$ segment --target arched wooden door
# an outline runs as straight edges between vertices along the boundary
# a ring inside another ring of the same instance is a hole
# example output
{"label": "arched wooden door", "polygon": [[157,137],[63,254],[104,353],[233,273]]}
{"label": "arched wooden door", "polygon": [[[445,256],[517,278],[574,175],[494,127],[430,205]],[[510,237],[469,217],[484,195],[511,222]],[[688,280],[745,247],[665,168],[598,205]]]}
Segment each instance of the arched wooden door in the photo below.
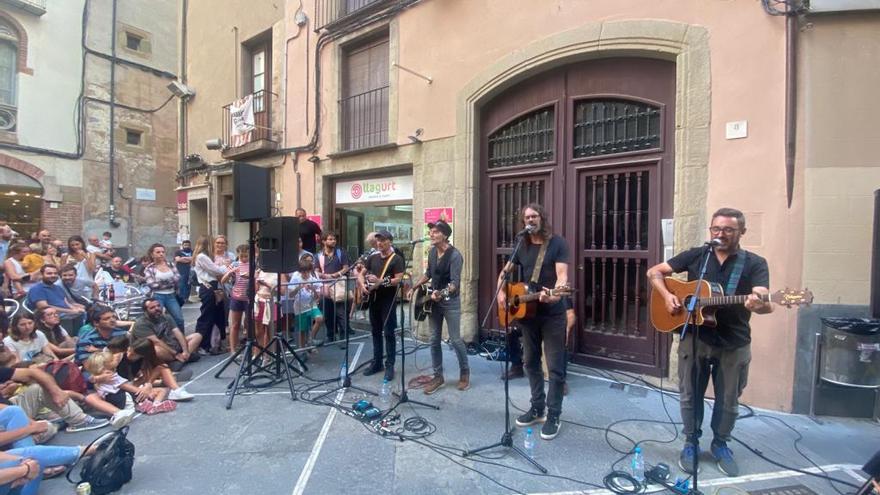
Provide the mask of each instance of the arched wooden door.
{"label": "arched wooden door", "polygon": [[491,302],[498,271],[511,252],[520,226],[517,216],[522,205],[534,201],[546,207],[555,233],[566,238],[572,255],[570,276],[576,290],[575,304],[578,320],[574,361],[588,364],[660,375],[666,368],[668,339],[649,328],[645,269],[660,260],[662,250],[659,231],[661,218],[672,217],[675,65],[671,62],[641,58],[616,58],[589,61],[549,71],[509,89],[484,107],[481,120],[481,170],[480,305],[482,315]]}

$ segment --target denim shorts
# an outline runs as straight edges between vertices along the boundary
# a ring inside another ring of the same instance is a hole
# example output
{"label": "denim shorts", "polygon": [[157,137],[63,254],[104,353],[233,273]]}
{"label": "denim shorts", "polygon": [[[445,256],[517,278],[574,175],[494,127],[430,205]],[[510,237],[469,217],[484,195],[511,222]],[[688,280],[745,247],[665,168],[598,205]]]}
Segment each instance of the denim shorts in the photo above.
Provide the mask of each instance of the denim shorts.
{"label": "denim shorts", "polygon": [[229,307],[230,311],[243,312],[247,311],[248,301],[246,300],[240,300],[231,298]]}

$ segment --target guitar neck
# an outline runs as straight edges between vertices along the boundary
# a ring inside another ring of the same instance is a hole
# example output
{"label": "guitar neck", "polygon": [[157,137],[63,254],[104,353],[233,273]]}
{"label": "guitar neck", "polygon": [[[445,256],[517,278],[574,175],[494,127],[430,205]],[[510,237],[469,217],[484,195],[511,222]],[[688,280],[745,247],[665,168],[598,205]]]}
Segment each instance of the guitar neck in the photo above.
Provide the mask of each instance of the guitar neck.
{"label": "guitar neck", "polygon": [[[710,306],[719,306],[740,305],[744,304],[750,295],[751,294],[746,295],[718,296],[699,299],[699,306],[703,307]],[[761,295],[760,297],[764,303],[770,301],[769,295]]]}

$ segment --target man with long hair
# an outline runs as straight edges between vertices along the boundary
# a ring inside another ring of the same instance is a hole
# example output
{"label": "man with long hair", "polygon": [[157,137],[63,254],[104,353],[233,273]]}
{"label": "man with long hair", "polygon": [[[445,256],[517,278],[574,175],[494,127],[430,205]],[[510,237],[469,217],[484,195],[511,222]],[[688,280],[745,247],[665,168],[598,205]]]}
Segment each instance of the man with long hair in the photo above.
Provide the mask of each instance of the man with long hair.
{"label": "man with long hair", "polygon": [[[567,287],[569,252],[567,244],[561,236],[554,236],[543,207],[537,204],[528,204],[521,209],[521,219],[527,231],[520,249],[505,265],[498,277],[499,289],[506,281],[506,275],[518,265],[531,293],[540,293],[535,316],[518,320],[522,333],[524,363],[531,390],[531,408],[516,419],[516,424],[521,427],[542,423],[541,437],[548,441],[558,436],[563,395],[565,360],[566,309],[561,297],[553,294],[551,290]],[[545,396],[542,368],[542,344],[549,376],[549,387]],[[497,300],[499,308],[505,308],[507,304],[506,290],[499,290]]]}

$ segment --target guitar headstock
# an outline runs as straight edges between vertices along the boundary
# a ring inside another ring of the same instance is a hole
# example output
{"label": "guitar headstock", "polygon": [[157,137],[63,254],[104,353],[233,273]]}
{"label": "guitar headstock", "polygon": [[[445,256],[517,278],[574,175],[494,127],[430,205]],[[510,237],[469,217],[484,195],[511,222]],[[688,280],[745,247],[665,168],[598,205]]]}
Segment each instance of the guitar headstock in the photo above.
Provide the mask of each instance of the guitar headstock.
{"label": "guitar headstock", "polygon": [[770,301],[779,305],[787,307],[807,305],[811,304],[813,300],[813,293],[808,289],[799,290],[786,288],[786,289],[776,291],[770,295]]}

